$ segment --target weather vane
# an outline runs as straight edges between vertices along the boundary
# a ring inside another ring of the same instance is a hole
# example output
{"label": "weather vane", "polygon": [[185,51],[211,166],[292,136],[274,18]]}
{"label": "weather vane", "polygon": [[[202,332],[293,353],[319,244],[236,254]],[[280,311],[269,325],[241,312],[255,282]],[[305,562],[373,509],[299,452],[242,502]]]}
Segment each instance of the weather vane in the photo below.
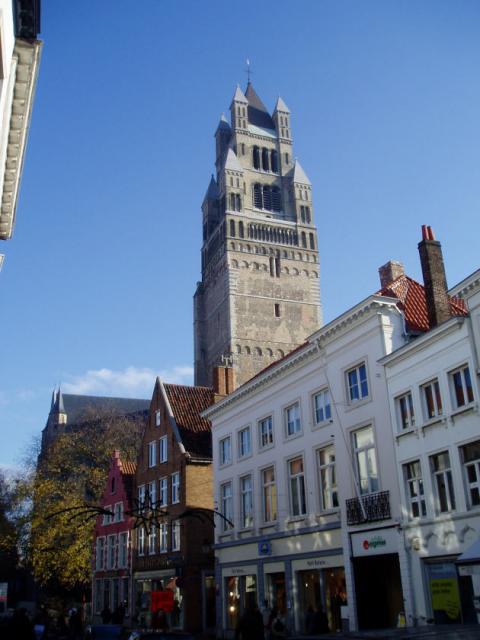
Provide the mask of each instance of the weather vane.
{"label": "weather vane", "polygon": [[250,83],[250,78],[252,73],[250,66],[250,61],[247,57],[246,62],[246,66],[247,64],[246,70],[248,83]]}

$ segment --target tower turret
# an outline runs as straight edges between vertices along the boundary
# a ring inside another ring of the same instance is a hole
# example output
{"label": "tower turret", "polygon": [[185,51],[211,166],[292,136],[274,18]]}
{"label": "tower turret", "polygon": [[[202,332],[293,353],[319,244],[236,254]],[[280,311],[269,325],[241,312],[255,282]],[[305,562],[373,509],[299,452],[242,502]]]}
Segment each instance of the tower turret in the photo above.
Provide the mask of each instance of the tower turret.
{"label": "tower turret", "polygon": [[238,85],[237,87],[230,106],[232,128],[235,130],[247,130],[247,115],[248,101]]}
{"label": "tower turret", "polygon": [[216,163],[217,177],[221,169],[231,138],[231,129],[230,125],[226,119],[224,114],[222,114],[215,133],[216,145]]}

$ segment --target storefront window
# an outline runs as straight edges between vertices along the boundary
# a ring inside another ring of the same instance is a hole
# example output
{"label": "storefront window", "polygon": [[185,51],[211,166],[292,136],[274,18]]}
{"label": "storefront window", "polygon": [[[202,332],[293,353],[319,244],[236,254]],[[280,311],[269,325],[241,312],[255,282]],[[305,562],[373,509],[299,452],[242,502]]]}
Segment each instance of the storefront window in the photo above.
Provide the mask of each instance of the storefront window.
{"label": "storefront window", "polygon": [[297,576],[298,591],[300,595],[299,604],[300,629],[304,634],[313,635],[326,631],[320,627],[325,624],[325,617],[330,631],[341,631],[341,606],[347,605],[346,596],[344,568],[331,568],[321,570],[308,570],[298,571]]}
{"label": "storefront window", "polygon": [[247,608],[251,608],[258,603],[257,598],[256,575],[247,575],[245,576],[231,576],[226,578],[225,582],[227,606],[227,627],[231,629],[236,629],[239,621],[240,617]]}
{"label": "storefront window", "polygon": [[444,562],[426,564],[433,617],[436,624],[461,623],[461,607],[456,568],[454,563]]}
{"label": "storefront window", "polygon": [[277,573],[273,573],[267,574],[266,587],[266,597],[273,608],[277,608],[282,615],[285,615],[286,611],[286,598],[285,575],[282,571]]}

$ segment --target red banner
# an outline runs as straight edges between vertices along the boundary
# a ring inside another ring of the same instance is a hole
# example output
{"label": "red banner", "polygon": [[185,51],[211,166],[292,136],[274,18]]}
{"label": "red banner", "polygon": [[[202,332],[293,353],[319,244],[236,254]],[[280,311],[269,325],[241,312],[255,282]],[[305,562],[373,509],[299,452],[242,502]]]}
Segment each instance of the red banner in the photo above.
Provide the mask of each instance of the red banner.
{"label": "red banner", "polygon": [[174,592],[168,589],[163,591],[152,591],[151,596],[151,609],[153,613],[157,612],[158,610],[162,610],[166,612],[172,612],[174,607]]}

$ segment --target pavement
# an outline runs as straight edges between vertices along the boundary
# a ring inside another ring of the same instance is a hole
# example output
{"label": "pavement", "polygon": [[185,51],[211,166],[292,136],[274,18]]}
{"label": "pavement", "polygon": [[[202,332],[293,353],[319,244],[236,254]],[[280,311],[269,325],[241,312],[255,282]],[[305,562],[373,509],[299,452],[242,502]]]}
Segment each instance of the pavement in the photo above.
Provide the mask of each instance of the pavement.
{"label": "pavement", "polygon": [[331,633],[314,636],[295,636],[289,640],[331,640],[334,638],[344,640],[369,640],[396,639],[407,640],[411,639],[418,640],[433,640],[437,639],[446,640],[480,640],[480,625],[427,625],[429,626],[414,627],[395,629],[375,630],[352,632],[339,632],[335,634]]}

